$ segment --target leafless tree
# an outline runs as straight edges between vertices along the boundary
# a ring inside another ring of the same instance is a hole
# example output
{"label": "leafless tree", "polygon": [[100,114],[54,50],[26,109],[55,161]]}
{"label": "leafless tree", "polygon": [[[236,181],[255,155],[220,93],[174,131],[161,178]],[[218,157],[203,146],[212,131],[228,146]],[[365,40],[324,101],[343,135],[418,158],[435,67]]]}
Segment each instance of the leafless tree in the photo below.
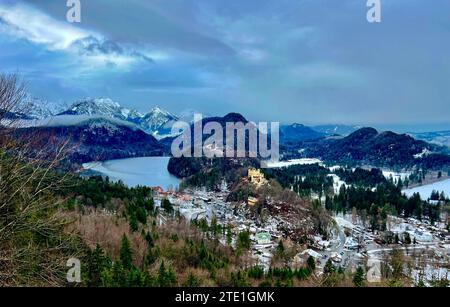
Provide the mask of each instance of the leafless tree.
{"label": "leafless tree", "polygon": [[[67,180],[67,175],[57,173],[53,171],[64,158],[68,142],[62,142],[36,148],[36,144],[43,144],[38,134],[30,135],[26,138],[17,138],[16,128],[11,126],[9,122],[3,125],[11,112],[21,112],[25,110],[23,100],[25,91],[23,84],[16,75],[0,75],[0,132],[0,286],[15,285],[33,286],[40,285],[59,285],[63,282],[61,278],[67,259],[67,255],[76,255],[76,237],[64,234],[65,221],[57,215],[58,206],[64,200],[57,197],[54,192],[61,188]],[[54,141],[46,139],[47,145]]]}
{"label": "leafless tree", "polygon": [[19,114],[24,114],[28,108],[28,104],[24,102],[25,95],[26,95],[24,83],[20,79],[17,75],[13,74],[0,74],[0,123],[4,123],[5,120],[14,121],[14,119],[11,115],[14,113]]}

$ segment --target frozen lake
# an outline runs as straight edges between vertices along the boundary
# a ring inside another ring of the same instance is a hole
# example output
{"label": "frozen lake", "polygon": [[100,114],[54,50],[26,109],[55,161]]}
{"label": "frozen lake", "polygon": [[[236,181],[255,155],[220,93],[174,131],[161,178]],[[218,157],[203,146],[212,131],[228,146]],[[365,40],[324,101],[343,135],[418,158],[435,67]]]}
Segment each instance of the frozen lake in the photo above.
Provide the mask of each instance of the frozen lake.
{"label": "frozen lake", "polygon": [[443,181],[414,188],[405,190],[403,191],[407,196],[411,196],[415,193],[419,193],[420,194],[422,199],[425,200],[429,198],[430,197],[433,190],[439,191],[439,193],[444,192],[446,196],[450,196],[450,179],[448,179]]}
{"label": "frozen lake", "polygon": [[280,168],[287,167],[295,165],[304,165],[321,164],[322,162],[321,160],[313,158],[302,158],[300,159],[296,159],[285,161],[275,161],[277,162],[267,161],[269,162],[263,161],[261,164],[262,167],[267,168]]}
{"label": "frozen lake", "polygon": [[167,167],[170,157],[143,157],[141,158],[133,158],[86,163],[82,165],[86,170],[90,170],[98,172],[108,177],[113,181],[118,181],[120,180],[130,187],[134,187],[138,185],[154,187],[155,186],[160,186],[165,189],[170,188],[168,187],[176,188],[180,182],[180,180],[168,172]]}

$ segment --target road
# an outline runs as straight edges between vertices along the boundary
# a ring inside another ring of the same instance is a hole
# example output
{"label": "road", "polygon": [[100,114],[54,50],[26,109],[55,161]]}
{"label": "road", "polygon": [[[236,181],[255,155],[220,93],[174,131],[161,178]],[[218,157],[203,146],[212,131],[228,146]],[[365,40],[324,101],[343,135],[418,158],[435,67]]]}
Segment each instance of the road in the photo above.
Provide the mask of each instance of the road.
{"label": "road", "polygon": [[[320,253],[325,256],[327,257],[325,258],[320,259],[320,266],[324,266],[327,261],[331,256],[334,253],[336,253],[343,257],[344,260],[346,254],[344,250],[344,248],[346,240],[346,236],[342,229],[341,229],[337,223],[335,225],[335,231],[332,233],[337,234],[338,239],[336,243],[331,245],[330,247]],[[333,237],[332,241],[336,241]],[[344,253],[344,255],[340,254]]]}

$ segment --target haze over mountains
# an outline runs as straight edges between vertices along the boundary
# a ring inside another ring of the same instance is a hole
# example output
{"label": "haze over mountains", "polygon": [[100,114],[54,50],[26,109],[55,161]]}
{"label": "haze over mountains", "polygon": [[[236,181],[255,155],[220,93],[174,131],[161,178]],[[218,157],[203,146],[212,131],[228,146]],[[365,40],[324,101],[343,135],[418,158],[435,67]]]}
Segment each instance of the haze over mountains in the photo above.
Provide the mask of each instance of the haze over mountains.
{"label": "haze over mountains", "polygon": [[151,134],[156,137],[163,137],[170,134],[172,124],[178,120],[178,117],[158,107],[153,107],[148,113],[143,114],[135,110],[122,107],[119,103],[107,98],[101,98],[97,99],[88,99],[77,102],[69,109],[59,114],[60,115],[78,115],[101,116],[130,122],[134,124],[145,132]]}
{"label": "haze over mountains", "polygon": [[[186,109],[179,114],[175,114],[156,106],[155,106],[146,113],[143,113],[131,108],[124,107],[119,103],[109,98],[88,98],[77,101],[70,105],[63,103],[56,103],[29,96],[25,99],[28,106],[27,114],[11,114],[10,117],[17,117],[30,120],[30,119],[41,120],[63,115],[80,115],[90,117],[102,117],[110,119],[115,119],[132,123],[147,133],[149,133],[159,139],[169,136],[172,124],[178,120],[192,123],[195,113],[202,114],[202,112],[192,109]],[[294,137],[295,140],[303,140],[312,139],[325,136],[346,136],[364,127],[363,126],[355,125],[332,124],[307,126],[300,123],[286,124],[281,124],[280,133],[288,138]],[[450,131],[445,131],[415,132],[411,130],[406,133],[416,138],[441,145],[450,146]],[[204,114],[202,118],[213,117],[215,115]],[[61,119],[57,122],[61,123]]]}
{"label": "haze over mountains", "polygon": [[[133,109],[129,109],[108,98],[95,98],[77,101],[69,107],[47,103],[43,101],[35,100],[29,114],[12,114],[11,117],[22,117],[24,124],[18,135],[24,135],[31,131],[55,136],[62,140],[70,135],[73,143],[80,143],[78,152],[73,154],[71,158],[74,162],[87,162],[91,160],[102,160],[120,158],[170,154],[170,143],[176,135],[171,135],[171,126],[178,120],[193,121],[193,110],[189,110],[178,116],[156,106],[147,113],[143,114]],[[442,147],[441,144],[446,144],[446,137],[450,137],[449,133],[409,134],[397,134],[393,132],[379,132],[372,128],[361,128],[357,126],[333,125],[326,125],[311,127],[296,123],[289,125],[281,125],[280,130],[280,150],[284,158],[315,157],[328,161],[337,161],[343,163],[360,163],[384,166],[410,167],[416,164],[422,164],[433,167],[435,163],[442,165],[450,164],[450,160],[447,155],[449,147]],[[223,123],[231,118],[235,121],[248,122],[241,114],[231,113],[223,117],[205,117],[205,122],[212,121]],[[413,137],[427,140],[427,142],[417,140]]]}
{"label": "haze over mountains", "polygon": [[449,147],[450,149],[450,130],[446,130],[448,131],[425,132],[417,133],[413,132],[409,132],[408,134],[417,139],[423,140],[431,143]]}

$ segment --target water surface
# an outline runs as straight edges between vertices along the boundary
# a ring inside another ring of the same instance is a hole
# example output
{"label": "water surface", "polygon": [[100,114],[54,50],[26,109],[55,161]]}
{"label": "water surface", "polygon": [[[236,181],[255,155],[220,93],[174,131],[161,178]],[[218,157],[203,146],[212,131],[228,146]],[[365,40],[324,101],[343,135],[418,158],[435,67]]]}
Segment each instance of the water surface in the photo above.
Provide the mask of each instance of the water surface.
{"label": "water surface", "polygon": [[91,170],[102,174],[109,177],[113,181],[118,181],[120,180],[130,187],[134,187],[138,185],[154,187],[155,186],[160,186],[165,189],[170,187],[174,188],[178,186],[180,180],[168,172],[167,168],[170,157],[142,157],[140,158],[133,158],[113,160],[98,162],[85,163],[83,166],[86,170]]}

